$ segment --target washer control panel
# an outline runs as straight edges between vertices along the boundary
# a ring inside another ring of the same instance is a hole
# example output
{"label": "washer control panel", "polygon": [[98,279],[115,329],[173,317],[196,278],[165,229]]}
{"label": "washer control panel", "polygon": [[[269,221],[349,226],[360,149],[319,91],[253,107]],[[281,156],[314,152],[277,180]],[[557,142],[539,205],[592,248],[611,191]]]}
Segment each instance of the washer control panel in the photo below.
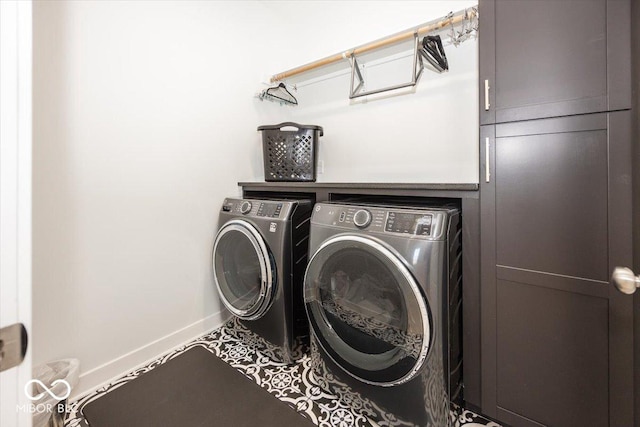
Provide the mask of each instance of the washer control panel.
{"label": "washer control panel", "polygon": [[[381,229],[385,220],[385,213],[379,209],[362,208],[354,206],[343,205],[322,204],[318,203],[314,209],[314,214],[320,216],[324,219],[329,220],[331,224],[344,226],[350,228],[366,229],[370,228],[375,229]],[[325,210],[320,213],[323,208]]]}
{"label": "washer control panel", "polygon": [[447,213],[445,209],[431,208],[418,209],[397,207],[357,206],[328,203],[316,203],[311,223],[320,225],[333,226],[347,229],[364,231],[374,233],[383,233],[387,235],[401,235],[409,237],[417,237],[431,239],[438,239],[442,237],[447,218]]}
{"label": "washer control panel", "polygon": [[275,219],[285,218],[291,203],[292,202],[278,201],[232,199],[229,198],[224,200],[221,211],[225,213],[251,217]]}
{"label": "washer control panel", "polygon": [[424,214],[408,213],[397,211],[389,211],[387,217],[384,231],[389,232],[407,234],[413,234],[423,236],[431,236],[432,227],[434,215],[427,213]]}

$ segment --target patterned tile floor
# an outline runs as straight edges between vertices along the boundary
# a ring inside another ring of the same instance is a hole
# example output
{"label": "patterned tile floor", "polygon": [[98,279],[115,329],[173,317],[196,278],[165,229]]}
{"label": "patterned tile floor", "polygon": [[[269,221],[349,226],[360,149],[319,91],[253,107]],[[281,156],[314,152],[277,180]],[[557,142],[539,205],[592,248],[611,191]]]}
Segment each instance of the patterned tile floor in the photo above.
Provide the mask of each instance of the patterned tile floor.
{"label": "patterned tile floor", "polygon": [[[231,319],[220,328],[185,345],[124,376],[110,384],[83,398],[70,404],[65,427],[90,427],[81,411],[86,404],[115,389],[179,355],[185,351],[196,346],[202,346],[225,361],[279,399],[294,408],[301,414],[320,427],[395,427],[393,415],[382,419],[372,419],[359,412],[358,408],[320,387],[311,367],[311,358],[303,347],[298,348],[298,361],[292,365],[276,362],[269,356],[270,350],[261,339],[245,329],[241,324]],[[452,425],[468,427],[499,427],[501,426],[467,410],[457,414],[451,413]]]}

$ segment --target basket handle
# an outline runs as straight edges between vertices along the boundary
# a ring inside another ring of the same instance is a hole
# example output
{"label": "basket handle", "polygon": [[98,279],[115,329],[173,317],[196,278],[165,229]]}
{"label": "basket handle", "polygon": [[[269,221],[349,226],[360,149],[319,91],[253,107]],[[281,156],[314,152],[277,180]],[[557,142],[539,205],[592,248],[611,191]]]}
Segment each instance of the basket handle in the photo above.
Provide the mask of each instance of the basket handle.
{"label": "basket handle", "polygon": [[321,126],[313,125],[304,125],[293,122],[285,122],[275,125],[262,125],[257,128],[258,131],[267,130],[279,130],[285,127],[294,127],[298,129],[310,129],[319,130],[319,135],[323,137],[323,129]]}

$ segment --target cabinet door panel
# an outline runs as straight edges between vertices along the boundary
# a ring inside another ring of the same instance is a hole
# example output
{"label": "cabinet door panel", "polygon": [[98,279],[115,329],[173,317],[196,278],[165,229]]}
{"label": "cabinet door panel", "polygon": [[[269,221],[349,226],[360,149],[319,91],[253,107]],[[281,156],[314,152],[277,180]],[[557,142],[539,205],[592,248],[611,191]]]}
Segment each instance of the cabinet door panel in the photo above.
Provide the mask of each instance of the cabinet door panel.
{"label": "cabinet door panel", "polygon": [[495,9],[496,122],[512,121],[542,117],[576,114],[607,110],[606,0],[537,0],[510,0],[496,2]]}
{"label": "cabinet door panel", "polygon": [[495,50],[496,46],[495,39],[495,0],[480,0],[478,5],[480,18],[478,23],[479,27],[478,37],[479,41],[479,103],[479,119],[481,125],[492,124],[496,122],[495,109],[495,88],[491,87],[495,85]]}
{"label": "cabinet door panel", "polygon": [[630,244],[632,232],[631,199],[635,191],[631,184],[631,115],[629,111],[614,112],[481,126],[481,169],[490,161],[490,179],[481,179],[481,258],[482,412],[515,427],[578,425],[625,427],[632,424],[634,410],[632,398],[633,338],[631,301],[609,284],[609,275],[616,265],[630,265],[633,249]]}
{"label": "cabinet door panel", "polygon": [[497,294],[497,367],[497,403],[499,407],[546,425],[555,426],[585,425],[608,426],[608,303],[607,299],[525,284],[499,280]]}
{"label": "cabinet door panel", "polygon": [[502,265],[604,281],[608,280],[607,247],[607,130],[592,130],[588,131],[496,138],[496,215],[498,224],[497,235],[497,264]]}

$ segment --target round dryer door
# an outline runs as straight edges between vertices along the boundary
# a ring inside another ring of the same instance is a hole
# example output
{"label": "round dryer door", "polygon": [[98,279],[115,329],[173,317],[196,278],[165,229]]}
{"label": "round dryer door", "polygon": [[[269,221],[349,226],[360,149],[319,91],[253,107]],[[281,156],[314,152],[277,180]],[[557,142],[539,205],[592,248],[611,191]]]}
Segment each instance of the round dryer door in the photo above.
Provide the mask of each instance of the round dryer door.
{"label": "round dryer door", "polygon": [[265,242],[257,229],[247,221],[241,220],[231,220],[221,228],[215,239],[212,257],[214,276],[221,300],[228,309],[235,315],[243,319],[252,320],[259,318],[266,312],[272,303],[274,287],[274,268]]}
{"label": "round dryer door", "polygon": [[408,381],[418,373],[427,356],[431,340],[431,314],[426,300],[411,272],[394,252],[381,243],[362,236],[342,235],[328,240],[316,251],[309,263],[305,279],[305,305],[311,326],[320,346],[344,371],[363,382],[383,386],[394,386]]}

